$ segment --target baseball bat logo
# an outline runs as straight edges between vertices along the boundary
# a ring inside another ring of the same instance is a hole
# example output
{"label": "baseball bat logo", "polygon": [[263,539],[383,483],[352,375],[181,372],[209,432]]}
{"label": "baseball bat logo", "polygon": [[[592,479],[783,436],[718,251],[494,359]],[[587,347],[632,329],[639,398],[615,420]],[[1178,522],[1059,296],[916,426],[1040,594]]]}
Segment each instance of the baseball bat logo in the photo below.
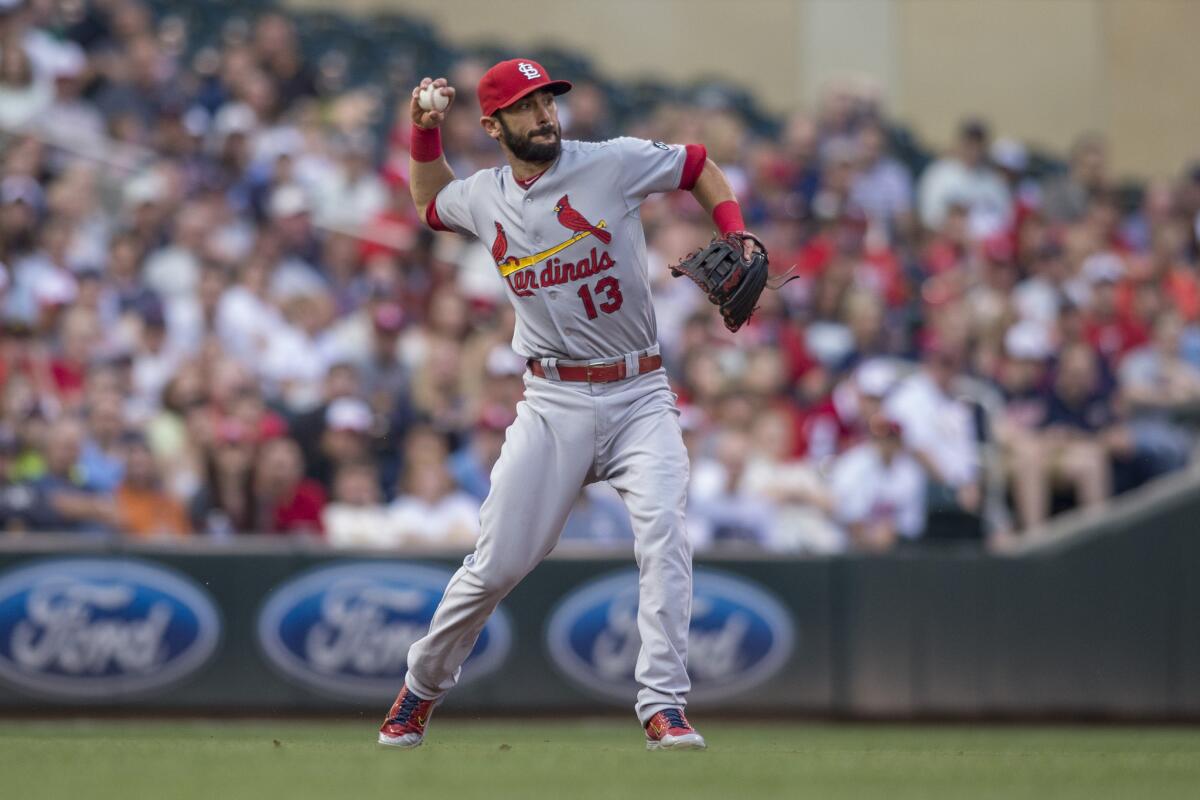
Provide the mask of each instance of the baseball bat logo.
{"label": "baseball bat logo", "polygon": [[506,231],[500,222],[494,221],[495,235],[490,250],[491,256],[502,277],[507,278],[513,274],[547,260],[586,238],[593,237],[603,244],[611,244],[612,236],[604,219],[599,220],[593,225],[586,217],[571,206],[568,195],[563,195],[553,208],[557,222],[573,234],[569,238],[542,251],[522,257],[508,255],[509,241]]}

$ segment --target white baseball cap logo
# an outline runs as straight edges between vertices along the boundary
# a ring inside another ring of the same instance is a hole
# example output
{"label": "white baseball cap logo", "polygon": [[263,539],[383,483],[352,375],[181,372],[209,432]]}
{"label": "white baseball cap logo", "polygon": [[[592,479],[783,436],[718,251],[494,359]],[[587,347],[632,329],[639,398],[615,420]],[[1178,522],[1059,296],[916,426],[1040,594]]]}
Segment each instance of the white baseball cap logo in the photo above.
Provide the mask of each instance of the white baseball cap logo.
{"label": "white baseball cap logo", "polygon": [[518,70],[529,80],[533,80],[542,77],[542,76],[538,68],[534,65],[528,62],[519,62],[517,66]]}

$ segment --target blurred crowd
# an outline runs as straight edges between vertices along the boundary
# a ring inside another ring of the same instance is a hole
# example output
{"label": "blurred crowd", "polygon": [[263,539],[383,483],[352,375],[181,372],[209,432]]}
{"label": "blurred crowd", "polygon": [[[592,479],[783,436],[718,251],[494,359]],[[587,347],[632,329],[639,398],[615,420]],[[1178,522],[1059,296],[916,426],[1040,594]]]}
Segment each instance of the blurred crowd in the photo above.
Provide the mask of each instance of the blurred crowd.
{"label": "blurred crowd", "polygon": [[[407,189],[406,83],[396,99],[330,85],[300,47],[290,18],[270,12],[207,43],[191,42],[177,19],[157,18],[137,0],[0,0],[0,531],[59,531],[143,537],[267,534],[320,536],[341,547],[470,547],[494,462],[523,391],[524,360],[509,348],[514,317],[485,246],[419,225]],[[1080,135],[1061,170],[1038,176],[1022,143],[994,136],[983,119],[964,120],[951,148],[919,171],[893,152],[893,127],[871,86],[850,82],[829,86],[815,111],[792,114],[777,137],[757,137],[730,108],[670,104],[622,125],[599,84],[567,74],[577,84],[559,103],[566,138],[591,140],[623,135],[704,145],[733,181],[751,227],[767,244],[773,264],[798,278],[764,297],[751,325],[732,337],[691,282],[671,279],[667,265],[708,240],[712,224],[686,192],[654,197],[642,207],[662,346],[693,462],[690,526],[697,549],[752,547],[782,552],[881,551],[923,540],[1021,536],[1064,508],[1101,506],[1114,494],[1187,464],[1195,443],[1189,419],[1200,404],[1200,167],[1150,182],[1133,205],[1115,191],[1103,135]],[[461,93],[442,134],[448,158],[459,176],[501,163],[499,150],[480,130],[473,89],[487,64],[464,58],[448,77]],[[567,539],[628,546],[633,534],[618,496],[601,484],[582,492],[566,528]]]}

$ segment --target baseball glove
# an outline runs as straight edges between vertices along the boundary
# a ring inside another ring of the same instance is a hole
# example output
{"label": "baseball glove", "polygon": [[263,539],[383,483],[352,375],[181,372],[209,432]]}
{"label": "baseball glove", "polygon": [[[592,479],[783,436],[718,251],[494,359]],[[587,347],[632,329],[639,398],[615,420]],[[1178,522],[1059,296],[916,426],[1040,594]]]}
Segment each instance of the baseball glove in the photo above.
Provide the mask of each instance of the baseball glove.
{"label": "baseball glove", "polygon": [[[677,264],[670,267],[673,277],[686,275],[706,293],[709,301],[718,306],[726,327],[733,333],[748,321],[768,280],[768,261],[767,252],[761,241],[750,233],[742,231],[715,238],[703,249],[690,254]],[[744,256],[744,241],[752,240],[756,248],[748,260]]]}

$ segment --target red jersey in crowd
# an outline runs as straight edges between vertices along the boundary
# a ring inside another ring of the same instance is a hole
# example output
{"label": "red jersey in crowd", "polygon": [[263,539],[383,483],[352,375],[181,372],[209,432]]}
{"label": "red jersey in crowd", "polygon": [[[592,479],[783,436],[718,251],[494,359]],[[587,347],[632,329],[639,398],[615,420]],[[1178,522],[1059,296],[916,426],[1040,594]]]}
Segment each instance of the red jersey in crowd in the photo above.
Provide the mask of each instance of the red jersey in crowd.
{"label": "red jersey in crowd", "polygon": [[310,532],[323,533],[321,513],[326,503],[326,495],[320,484],[313,479],[305,479],[298,484],[292,497],[275,508],[271,524],[271,533],[286,534]]}
{"label": "red jersey in crowd", "polygon": [[[1176,266],[1169,269],[1159,280],[1159,288],[1168,304],[1187,322],[1195,322],[1200,320],[1200,283],[1194,270],[1185,266]],[[1124,282],[1117,287],[1117,307],[1122,315],[1133,318],[1135,314],[1137,289],[1147,281],[1156,279],[1142,270],[1135,270],[1135,280]],[[1139,271],[1145,276],[1137,280]]]}
{"label": "red jersey in crowd", "polygon": [[843,452],[860,438],[861,434],[856,405],[853,398],[853,389],[845,383],[838,385],[824,400],[806,409],[801,410],[796,418],[796,457],[822,460]]}
{"label": "red jersey in crowd", "polygon": [[1110,317],[1100,318],[1089,316],[1084,323],[1084,334],[1087,340],[1108,363],[1114,366],[1130,351],[1147,343],[1150,338],[1147,326],[1130,315],[1119,313]]}
{"label": "red jersey in crowd", "polygon": [[[894,307],[903,303],[908,295],[899,259],[891,250],[885,247],[864,246],[861,251],[846,255],[856,262],[854,278],[857,284],[873,292],[883,299],[888,306]],[[810,281],[820,277],[838,255],[838,243],[833,235],[821,233],[809,240],[796,254],[797,273]]]}

